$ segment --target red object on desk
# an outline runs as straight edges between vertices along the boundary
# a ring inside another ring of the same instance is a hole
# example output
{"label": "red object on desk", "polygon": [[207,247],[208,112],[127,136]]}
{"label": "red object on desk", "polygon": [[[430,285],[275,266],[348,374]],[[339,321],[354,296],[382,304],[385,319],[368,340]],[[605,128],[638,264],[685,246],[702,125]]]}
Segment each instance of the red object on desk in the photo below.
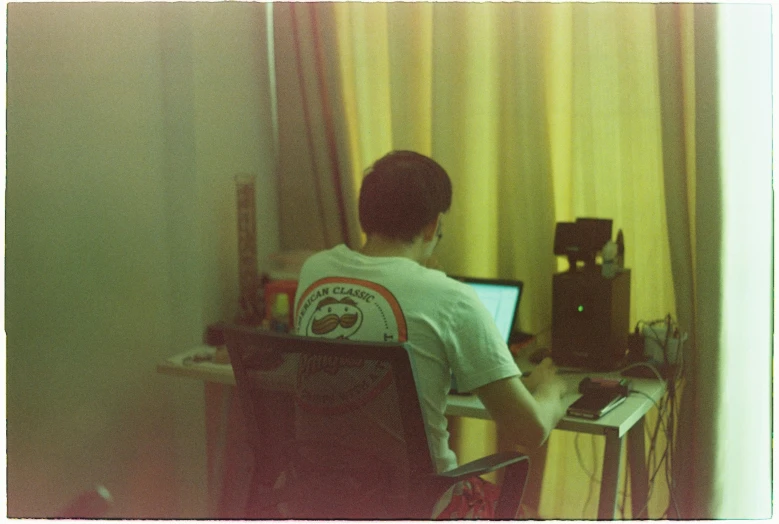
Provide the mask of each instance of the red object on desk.
{"label": "red object on desk", "polygon": [[515,357],[519,356],[522,350],[534,344],[536,340],[536,336],[531,336],[521,341],[510,343],[509,348],[511,352]]}
{"label": "red object on desk", "polygon": [[277,295],[284,294],[288,296],[288,328],[291,329],[294,324],[294,301],[298,283],[296,280],[275,280],[266,283],[264,289],[265,319],[269,321],[273,318],[273,310],[276,300]]}

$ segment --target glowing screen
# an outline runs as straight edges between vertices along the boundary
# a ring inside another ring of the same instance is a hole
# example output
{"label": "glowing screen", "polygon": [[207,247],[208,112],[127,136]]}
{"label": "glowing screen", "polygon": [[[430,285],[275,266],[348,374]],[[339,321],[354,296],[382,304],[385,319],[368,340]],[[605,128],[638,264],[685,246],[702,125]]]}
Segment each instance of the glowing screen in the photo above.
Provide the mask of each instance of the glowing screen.
{"label": "glowing screen", "polygon": [[465,282],[475,290],[480,299],[492,316],[501,334],[507,343],[513,326],[520,296],[520,287],[513,285],[494,283],[487,283]]}

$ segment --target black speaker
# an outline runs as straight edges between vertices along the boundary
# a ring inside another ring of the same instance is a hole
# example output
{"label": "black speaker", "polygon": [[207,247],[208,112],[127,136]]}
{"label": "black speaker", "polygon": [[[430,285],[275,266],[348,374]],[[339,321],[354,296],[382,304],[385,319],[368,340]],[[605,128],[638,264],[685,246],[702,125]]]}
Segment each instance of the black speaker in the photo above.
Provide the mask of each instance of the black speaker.
{"label": "black speaker", "polygon": [[559,365],[598,370],[616,369],[623,362],[628,346],[630,307],[630,269],[620,271],[614,278],[604,278],[598,270],[582,270],[556,274],[553,279],[552,358]]}

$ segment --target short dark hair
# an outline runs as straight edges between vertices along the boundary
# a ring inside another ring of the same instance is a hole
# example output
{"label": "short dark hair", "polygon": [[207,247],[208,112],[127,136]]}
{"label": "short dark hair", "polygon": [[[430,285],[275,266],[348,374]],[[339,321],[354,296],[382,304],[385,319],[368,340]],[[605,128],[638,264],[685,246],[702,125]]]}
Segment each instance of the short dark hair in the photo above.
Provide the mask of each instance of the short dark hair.
{"label": "short dark hair", "polygon": [[439,213],[446,212],[451,207],[452,191],[451,181],[445,170],[436,162],[427,156],[411,151],[393,151],[375,162],[363,179],[359,197],[359,219],[364,232],[369,235],[376,234],[410,243],[422,230],[427,225],[434,221]]}

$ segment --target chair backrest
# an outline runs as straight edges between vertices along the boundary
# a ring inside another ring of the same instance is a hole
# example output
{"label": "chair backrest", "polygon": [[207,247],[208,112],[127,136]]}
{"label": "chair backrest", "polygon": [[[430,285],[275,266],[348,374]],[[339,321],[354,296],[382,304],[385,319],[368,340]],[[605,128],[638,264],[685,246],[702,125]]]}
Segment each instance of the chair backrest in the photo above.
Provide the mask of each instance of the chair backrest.
{"label": "chair backrest", "polygon": [[256,488],[271,501],[284,501],[284,486],[289,487],[286,503],[297,502],[298,510],[289,512],[290,518],[340,518],[391,517],[393,508],[401,511],[406,500],[415,494],[408,492],[435,473],[428,445],[408,351],[403,344],[321,339],[229,326],[224,332],[255,458]]}

